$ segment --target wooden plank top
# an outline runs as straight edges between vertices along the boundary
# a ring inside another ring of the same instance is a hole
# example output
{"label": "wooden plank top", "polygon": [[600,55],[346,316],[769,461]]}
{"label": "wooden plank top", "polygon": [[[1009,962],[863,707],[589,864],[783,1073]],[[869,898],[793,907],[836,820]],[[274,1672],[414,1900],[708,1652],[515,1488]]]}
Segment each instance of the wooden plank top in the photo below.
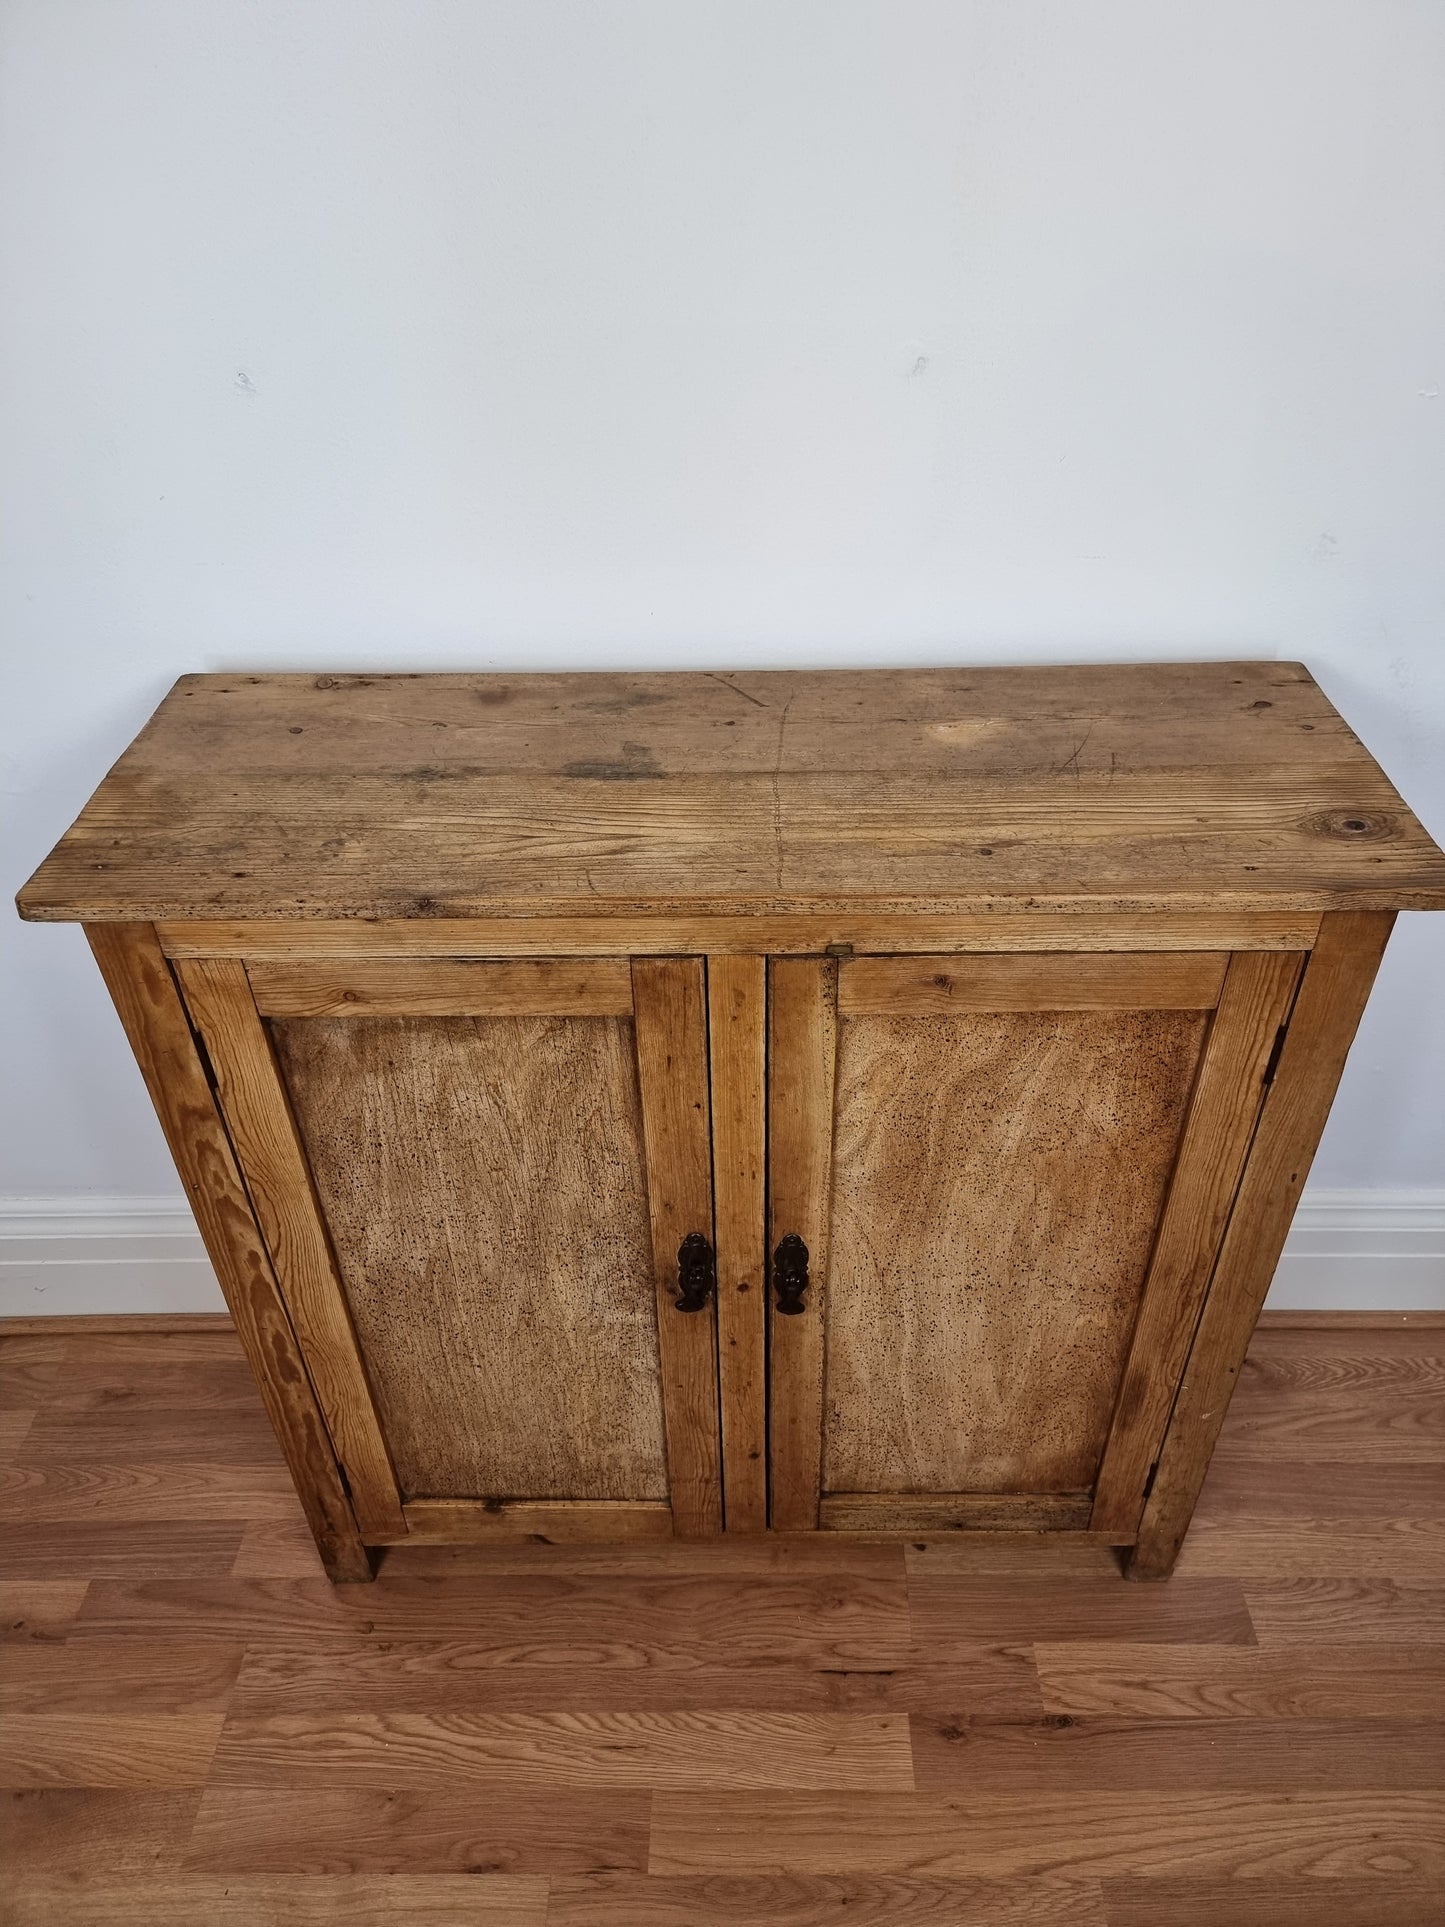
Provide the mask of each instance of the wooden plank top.
{"label": "wooden plank top", "polygon": [[871,671],[611,674],[197,675],[182,677],[18,899],[31,920],[418,919],[577,913],[1048,909],[1445,909],[1445,857],[1301,664],[1265,662]]}

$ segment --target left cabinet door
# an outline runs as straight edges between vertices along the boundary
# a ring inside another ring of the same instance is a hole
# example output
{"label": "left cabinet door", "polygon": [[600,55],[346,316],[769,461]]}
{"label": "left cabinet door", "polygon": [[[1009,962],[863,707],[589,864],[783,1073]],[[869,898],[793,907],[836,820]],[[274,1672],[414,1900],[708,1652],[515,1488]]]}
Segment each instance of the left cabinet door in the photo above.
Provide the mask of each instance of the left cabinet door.
{"label": "left cabinet door", "polygon": [[708,1286],[714,1237],[704,964],[700,958],[471,961],[336,958],[300,961],[191,958],[176,965],[187,1007],[210,1060],[222,1111],[367,1540],[530,1538],[572,1540],[707,1534],[721,1528],[716,1295]]}

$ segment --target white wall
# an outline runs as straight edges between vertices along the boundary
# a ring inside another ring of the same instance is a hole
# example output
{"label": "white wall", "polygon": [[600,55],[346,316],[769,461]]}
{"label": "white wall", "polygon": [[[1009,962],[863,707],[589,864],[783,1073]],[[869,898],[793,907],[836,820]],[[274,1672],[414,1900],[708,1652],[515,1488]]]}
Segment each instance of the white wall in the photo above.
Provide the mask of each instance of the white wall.
{"label": "white wall", "polygon": [[[3,13],[0,196],[7,888],[22,881],[178,672],[203,668],[907,663],[1276,654],[1308,661],[1437,835],[1445,834],[1444,544],[1445,9],[1429,0],[719,0],[516,0],[10,0]],[[177,1195],[164,1150],[78,931],[6,923],[0,1058],[9,1074],[0,1194],[53,1214],[79,1193],[123,1213]],[[1403,918],[1316,1168],[1318,1186],[1421,1195],[1445,1182],[1445,919]]]}

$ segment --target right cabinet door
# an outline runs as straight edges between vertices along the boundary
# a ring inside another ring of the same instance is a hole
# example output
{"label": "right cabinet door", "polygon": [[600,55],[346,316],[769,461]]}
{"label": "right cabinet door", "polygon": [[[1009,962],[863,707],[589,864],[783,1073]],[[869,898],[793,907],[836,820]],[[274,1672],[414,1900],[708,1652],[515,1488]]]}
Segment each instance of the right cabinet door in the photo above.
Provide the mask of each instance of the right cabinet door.
{"label": "right cabinet door", "polygon": [[770,1522],[775,1529],[924,1532],[961,1529],[1084,1528],[1131,1539],[1300,972],[1300,954],[1199,952],[774,958],[769,967]]}

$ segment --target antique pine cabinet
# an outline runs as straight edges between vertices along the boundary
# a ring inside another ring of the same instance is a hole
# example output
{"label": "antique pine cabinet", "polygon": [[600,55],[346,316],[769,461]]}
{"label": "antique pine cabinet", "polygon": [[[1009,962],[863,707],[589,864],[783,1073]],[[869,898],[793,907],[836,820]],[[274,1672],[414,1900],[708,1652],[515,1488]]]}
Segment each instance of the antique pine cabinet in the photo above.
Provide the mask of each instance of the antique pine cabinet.
{"label": "antique pine cabinet", "polygon": [[28,919],[83,921],[169,1141],[329,1573],[366,1579],[374,1548],[407,1542],[612,1539],[784,1531],[902,1534],[1085,1531],[1126,1549],[1135,1576],[1169,1573],[1396,911],[1445,908],[1445,859],[1301,665],[1223,663],[840,673],[572,675],[195,675],[180,681],[19,898]]}

